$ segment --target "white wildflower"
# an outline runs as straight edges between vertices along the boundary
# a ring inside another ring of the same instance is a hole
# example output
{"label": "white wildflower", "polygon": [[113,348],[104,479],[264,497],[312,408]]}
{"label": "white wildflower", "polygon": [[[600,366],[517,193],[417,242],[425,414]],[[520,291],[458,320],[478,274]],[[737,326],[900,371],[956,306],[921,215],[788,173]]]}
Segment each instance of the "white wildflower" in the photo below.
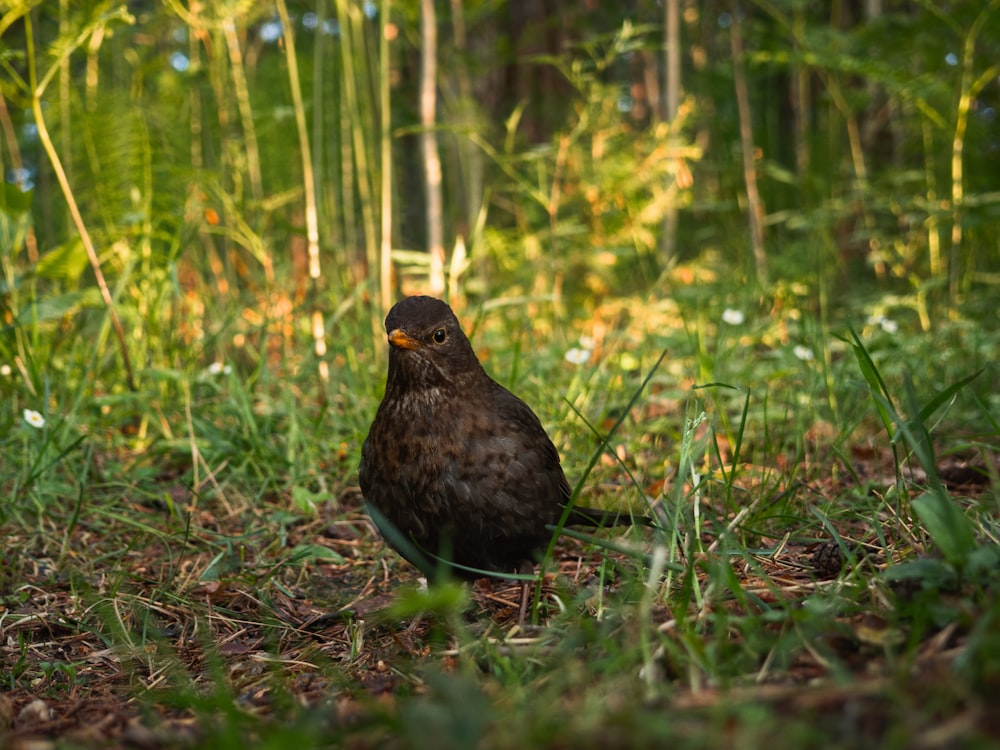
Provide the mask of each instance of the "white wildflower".
{"label": "white wildflower", "polygon": [[722,321],[729,325],[737,326],[742,324],[745,320],[745,315],[741,310],[730,308],[726,308],[722,314]]}
{"label": "white wildflower", "polygon": [[868,316],[866,323],[867,326],[871,326],[880,325],[885,320],[885,316],[877,314],[873,314]]}

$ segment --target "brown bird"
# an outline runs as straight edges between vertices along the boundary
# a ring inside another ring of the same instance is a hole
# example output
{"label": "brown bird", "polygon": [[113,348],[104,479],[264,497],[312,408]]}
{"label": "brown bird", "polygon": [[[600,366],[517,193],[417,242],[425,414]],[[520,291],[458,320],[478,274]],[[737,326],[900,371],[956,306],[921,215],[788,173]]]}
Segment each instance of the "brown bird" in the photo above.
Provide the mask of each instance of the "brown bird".
{"label": "brown bird", "polygon": [[[403,299],[391,309],[385,321],[390,349],[385,394],[363,446],[359,473],[360,485],[374,521],[388,543],[432,580],[443,573],[472,579],[491,573],[513,573],[536,560],[550,539],[572,495],[556,449],[532,409],[485,373],[451,308],[441,300],[420,296]],[[651,519],[574,506],[568,513],[566,525],[601,527],[622,524],[651,524]]]}

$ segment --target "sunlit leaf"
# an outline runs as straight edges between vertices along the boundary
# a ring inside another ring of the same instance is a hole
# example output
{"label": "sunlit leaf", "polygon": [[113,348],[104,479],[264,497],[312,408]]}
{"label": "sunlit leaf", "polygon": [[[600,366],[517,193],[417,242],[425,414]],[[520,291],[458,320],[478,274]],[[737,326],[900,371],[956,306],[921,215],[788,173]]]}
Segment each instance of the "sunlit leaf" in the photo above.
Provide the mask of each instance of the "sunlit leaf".
{"label": "sunlit leaf", "polygon": [[70,281],[78,280],[87,266],[87,256],[83,244],[78,238],[74,238],[42,256],[35,268],[35,272],[39,277],[49,279],[64,279]]}

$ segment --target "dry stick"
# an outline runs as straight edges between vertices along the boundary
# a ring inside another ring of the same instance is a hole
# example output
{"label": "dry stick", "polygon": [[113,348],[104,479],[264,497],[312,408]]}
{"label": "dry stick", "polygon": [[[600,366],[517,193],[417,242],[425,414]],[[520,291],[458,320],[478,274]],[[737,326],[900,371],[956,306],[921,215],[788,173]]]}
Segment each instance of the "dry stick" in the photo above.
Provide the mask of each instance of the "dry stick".
{"label": "dry stick", "polygon": [[[98,286],[107,308],[112,325],[118,340],[130,390],[136,391],[135,378],[128,351],[122,325],[115,309],[113,299],[103,274],[95,248],[84,223],[62,164],[48,132],[41,105],[41,89],[35,85],[35,74],[33,57],[29,54],[29,63],[32,82],[32,107],[39,138],[52,166],[69,209],[71,217],[87,253]],[[31,32],[30,27],[27,32],[30,38]]]}
{"label": "dry stick", "polygon": [[759,193],[754,160],[754,150],[750,109],[744,65],[738,6],[734,5],[730,26],[730,35],[733,63],[734,85],[739,115],[741,148],[748,206],[748,218],[758,283],[762,284],[766,283],[768,271],[763,232],[763,203]]}
{"label": "dry stick", "polygon": [[[298,71],[292,27],[289,17],[285,0],[277,0],[276,4],[284,32],[286,57],[295,118],[298,134],[303,172],[309,264],[309,276],[315,282],[320,278],[321,272],[319,252],[318,218],[312,156]],[[315,353],[319,362],[319,373],[323,382],[329,381],[329,364],[326,359],[325,324],[322,312],[317,309],[312,314],[312,331]]]}

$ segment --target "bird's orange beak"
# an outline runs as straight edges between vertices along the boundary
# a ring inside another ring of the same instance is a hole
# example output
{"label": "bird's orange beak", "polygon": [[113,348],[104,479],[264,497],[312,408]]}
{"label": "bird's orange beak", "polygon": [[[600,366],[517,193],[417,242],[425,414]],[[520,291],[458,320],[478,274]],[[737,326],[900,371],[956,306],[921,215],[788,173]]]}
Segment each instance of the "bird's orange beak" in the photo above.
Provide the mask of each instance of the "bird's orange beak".
{"label": "bird's orange beak", "polygon": [[391,345],[400,348],[412,350],[417,349],[420,345],[419,341],[411,337],[402,330],[397,328],[388,333],[388,340]]}

